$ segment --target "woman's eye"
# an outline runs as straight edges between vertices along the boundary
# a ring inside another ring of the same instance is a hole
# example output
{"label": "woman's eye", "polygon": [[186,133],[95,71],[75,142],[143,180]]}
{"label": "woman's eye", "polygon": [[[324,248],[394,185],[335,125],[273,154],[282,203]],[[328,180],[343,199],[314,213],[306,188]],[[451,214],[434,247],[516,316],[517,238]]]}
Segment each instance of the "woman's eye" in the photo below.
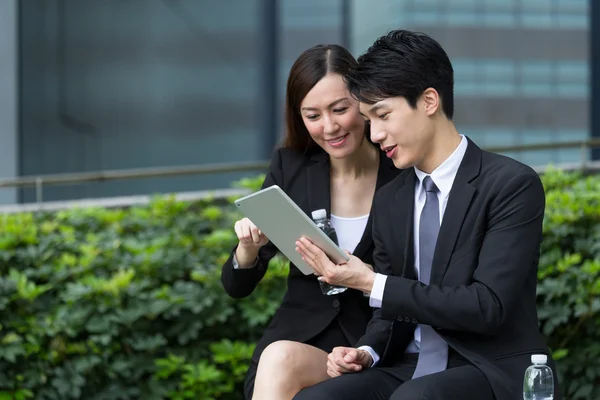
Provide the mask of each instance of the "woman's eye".
{"label": "woman's eye", "polygon": [[341,113],[345,112],[348,108],[349,107],[341,107],[343,108],[339,108],[332,110],[336,113]]}
{"label": "woman's eye", "polygon": [[308,115],[305,117],[309,120],[316,120],[318,117],[318,115]]}
{"label": "woman's eye", "polygon": [[378,116],[380,118],[378,119],[385,120],[386,120],[389,114],[390,113],[384,113]]}

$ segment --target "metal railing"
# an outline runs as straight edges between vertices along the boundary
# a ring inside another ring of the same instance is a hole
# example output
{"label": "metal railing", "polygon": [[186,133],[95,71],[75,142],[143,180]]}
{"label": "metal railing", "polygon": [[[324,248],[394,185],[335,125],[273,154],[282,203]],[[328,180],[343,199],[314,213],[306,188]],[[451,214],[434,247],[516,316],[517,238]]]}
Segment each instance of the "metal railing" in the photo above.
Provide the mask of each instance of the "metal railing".
{"label": "metal railing", "polygon": [[159,167],[113,170],[90,172],[73,173],[53,174],[0,179],[0,188],[7,188],[16,187],[20,188],[31,187],[36,187],[36,202],[43,202],[43,185],[50,186],[100,182],[133,179],[179,176],[208,174],[265,170],[268,166],[268,161],[255,161],[257,162],[239,163],[224,163],[167,167]]}
{"label": "metal railing", "polygon": [[[237,172],[264,171],[268,166],[268,160],[242,163],[222,163],[169,167],[157,167],[74,173],[53,174],[0,179],[0,188],[15,188],[36,187],[36,202],[40,204],[43,200],[43,186],[68,185],[96,182],[102,182],[120,180],[193,175],[198,175]],[[600,137],[587,140],[508,146],[485,147],[485,150],[498,153],[522,152],[546,150],[553,150],[573,148],[578,148],[582,151],[579,163],[560,164],[560,168],[569,170],[578,169],[596,171],[600,170],[600,162],[591,162],[587,160],[590,149],[600,147]],[[547,166],[540,166],[535,169],[542,174]]]}

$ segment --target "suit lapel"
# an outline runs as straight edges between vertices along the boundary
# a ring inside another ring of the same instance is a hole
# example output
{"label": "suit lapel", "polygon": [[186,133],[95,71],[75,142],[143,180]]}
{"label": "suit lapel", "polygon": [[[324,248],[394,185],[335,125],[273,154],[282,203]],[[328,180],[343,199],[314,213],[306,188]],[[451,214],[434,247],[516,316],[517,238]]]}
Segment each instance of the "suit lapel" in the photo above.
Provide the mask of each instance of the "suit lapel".
{"label": "suit lapel", "polygon": [[[406,172],[407,175],[403,185],[396,191],[394,200],[390,207],[392,207],[391,231],[393,232],[393,242],[397,246],[403,246],[403,257],[402,270],[397,272],[401,274],[400,276],[410,279],[416,279],[416,275],[414,269],[414,243],[413,239],[414,231],[414,198],[416,175],[412,167]],[[403,222],[397,226],[398,221]]]}
{"label": "suit lapel", "polygon": [[[380,159],[375,192],[398,175],[398,170],[389,159],[385,157],[384,153],[380,153]],[[353,253],[356,256],[362,259],[370,248],[373,242],[372,235],[372,213],[370,213],[366,226],[360,241]]]}
{"label": "suit lapel", "polygon": [[432,265],[431,277],[430,282],[441,283],[446,271],[459,234],[463,225],[464,219],[469,208],[476,189],[470,184],[479,174],[481,163],[481,150],[472,142],[468,139],[468,146],[460,166],[449,194],[448,201],[444,214],[438,237]]}
{"label": "suit lapel", "polygon": [[330,195],[330,167],[328,155],[324,151],[315,154],[311,156],[312,164],[307,167],[307,194],[309,206],[309,210],[306,210],[310,217],[312,212],[319,209],[326,209],[328,217],[330,217],[331,202]]}

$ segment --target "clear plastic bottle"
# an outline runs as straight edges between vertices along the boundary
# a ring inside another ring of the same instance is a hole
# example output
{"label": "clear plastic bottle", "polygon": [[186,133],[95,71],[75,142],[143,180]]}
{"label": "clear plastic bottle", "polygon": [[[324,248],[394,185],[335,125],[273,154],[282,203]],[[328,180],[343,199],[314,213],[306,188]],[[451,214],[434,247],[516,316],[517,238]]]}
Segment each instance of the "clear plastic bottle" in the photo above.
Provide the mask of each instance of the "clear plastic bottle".
{"label": "clear plastic bottle", "polygon": [[552,371],[550,367],[546,365],[547,361],[547,356],[543,354],[536,354],[531,356],[532,365],[528,367],[525,373],[523,385],[523,400],[554,400],[554,380]]}
{"label": "clear plastic bottle", "polygon": [[[324,231],[327,236],[338,245],[337,235],[333,227],[325,209],[320,209],[312,212],[312,218],[315,223],[320,229]],[[328,283],[319,281],[322,293],[326,295],[334,295],[342,293],[348,289],[346,287],[328,284]]]}

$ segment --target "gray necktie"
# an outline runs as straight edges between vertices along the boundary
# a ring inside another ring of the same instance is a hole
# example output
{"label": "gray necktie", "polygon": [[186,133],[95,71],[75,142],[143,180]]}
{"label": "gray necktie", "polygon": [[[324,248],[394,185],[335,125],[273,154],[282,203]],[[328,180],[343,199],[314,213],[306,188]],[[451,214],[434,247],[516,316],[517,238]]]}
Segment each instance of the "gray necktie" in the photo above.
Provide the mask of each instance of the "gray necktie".
{"label": "gray necktie", "polygon": [[[426,176],[423,180],[423,185],[426,191],[426,201],[420,217],[419,228],[419,241],[420,281],[428,286],[430,280],[433,257],[440,227],[440,222],[439,203],[437,194],[438,189],[430,176]],[[416,378],[445,370],[447,366],[448,354],[448,345],[435,331],[431,326],[425,325],[420,325],[421,331],[420,350],[417,365],[413,377]]]}

